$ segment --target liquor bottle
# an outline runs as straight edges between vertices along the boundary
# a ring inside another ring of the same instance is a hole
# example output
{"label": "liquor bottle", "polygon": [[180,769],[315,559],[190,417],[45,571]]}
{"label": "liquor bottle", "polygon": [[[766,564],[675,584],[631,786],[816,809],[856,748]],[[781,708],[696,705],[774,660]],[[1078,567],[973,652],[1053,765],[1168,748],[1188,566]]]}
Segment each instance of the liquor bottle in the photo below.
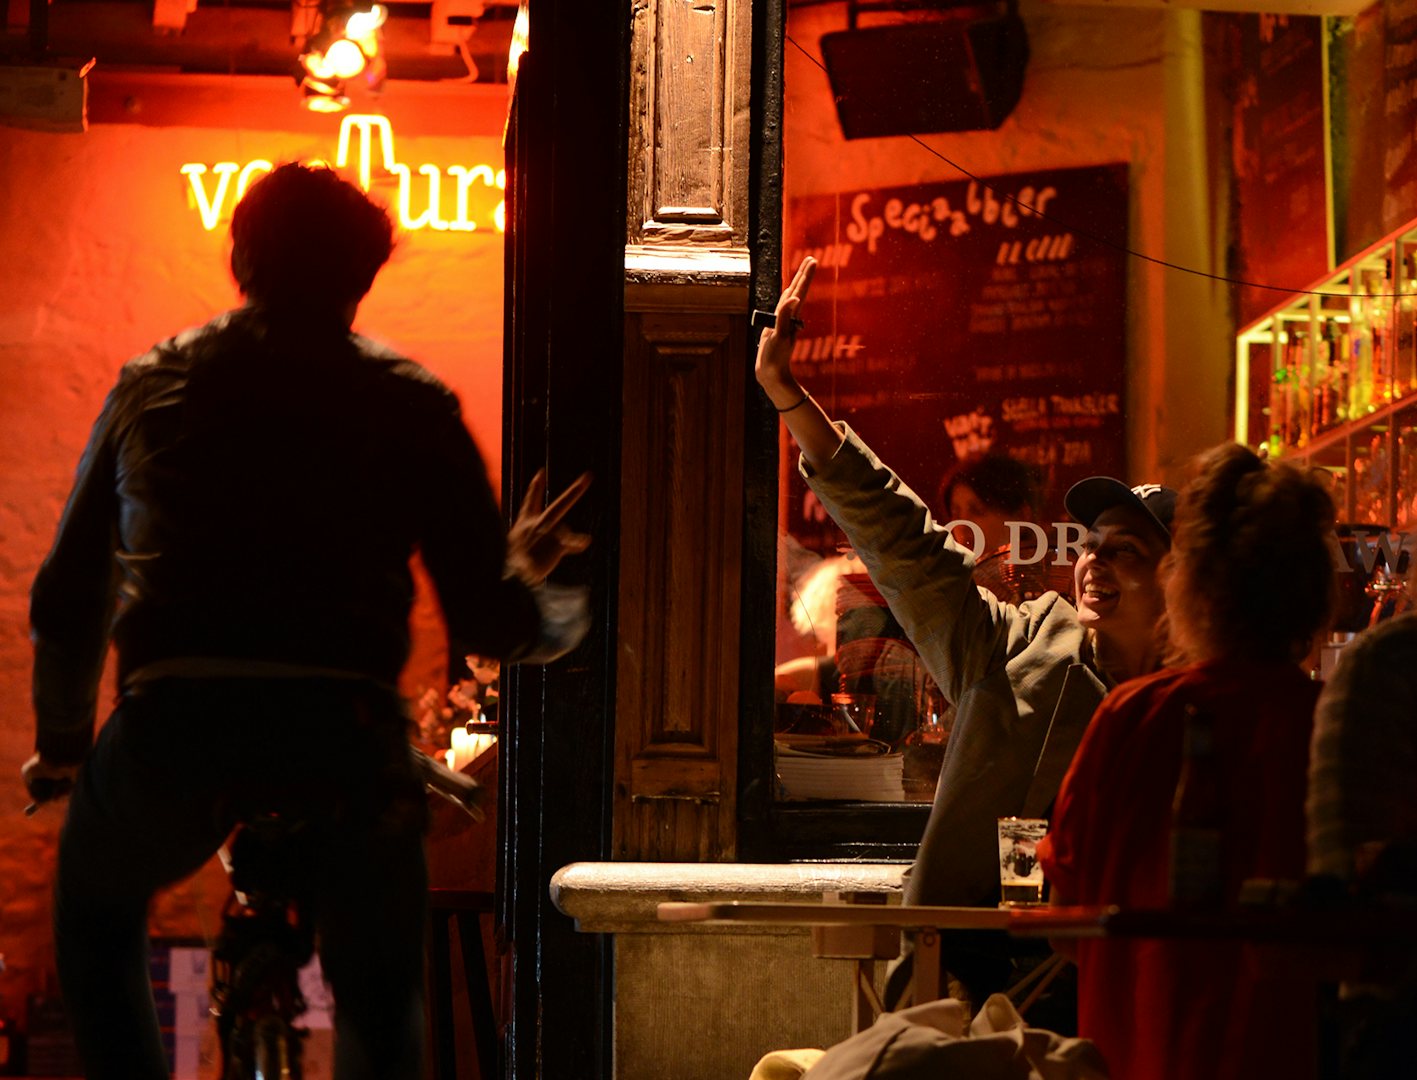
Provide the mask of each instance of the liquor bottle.
{"label": "liquor bottle", "polygon": [[[1392,380],[1392,361],[1389,337],[1389,317],[1390,309],[1385,301],[1375,300],[1370,306],[1370,331],[1372,358],[1373,394],[1372,408],[1380,407],[1393,399]],[[1384,295],[1389,291],[1388,279],[1384,276],[1379,287]]]}
{"label": "liquor bottle", "polygon": [[1295,447],[1299,445],[1302,426],[1300,407],[1299,369],[1298,360],[1299,334],[1291,332],[1282,355],[1284,370],[1283,388],[1284,406],[1284,424],[1282,434],[1286,447]]}
{"label": "liquor bottle", "polygon": [[1342,422],[1344,401],[1346,394],[1343,359],[1340,354],[1340,343],[1335,322],[1328,320],[1325,325],[1325,335],[1327,339],[1329,360],[1326,387],[1326,403],[1325,418],[1326,428],[1331,429]]}
{"label": "liquor bottle", "polygon": [[1336,415],[1339,423],[1347,422],[1353,415],[1350,405],[1352,378],[1350,340],[1346,325],[1335,323],[1335,334],[1332,360],[1335,382]]}
{"label": "liquor bottle", "polygon": [[1173,907],[1203,907],[1220,905],[1223,893],[1222,832],[1223,824],[1223,805],[1219,759],[1216,752],[1214,722],[1209,713],[1188,704],[1185,711],[1182,765],[1173,797],[1170,836],[1169,898]]}
{"label": "liquor bottle", "polygon": [[1396,332],[1394,346],[1394,397],[1401,397],[1417,389],[1417,361],[1413,358],[1417,350],[1417,321],[1414,317],[1414,301],[1412,296],[1404,295],[1395,302]]}
{"label": "liquor bottle", "polygon": [[1300,447],[1307,445],[1311,431],[1311,422],[1313,398],[1312,372],[1309,357],[1309,335],[1292,334],[1291,339],[1291,383],[1296,401],[1293,444]]}
{"label": "liquor bottle", "polygon": [[1271,457],[1278,457],[1283,454],[1287,441],[1288,372],[1281,362],[1275,368],[1273,372],[1270,395],[1270,429]]}
{"label": "liquor bottle", "polygon": [[1352,386],[1353,418],[1362,418],[1374,409],[1374,389],[1372,339],[1368,328],[1359,326],[1351,326],[1354,380]]}
{"label": "liquor bottle", "polygon": [[1335,414],[1332,365],[1333,343],[1331,323],[1325,321],[1320,328],[1316,343],[1316,362],[1314,386],[1314,402],[1311,418],[1311,434],[1316,436],[1334,425]]}
{"label": "liquor bottle", "polygon": [[1417,288],[1417,261],[1414,257],[1414,253],[1409,251],[1403,258],[1403,273],[1399,282],[1398,290],[1402,295],[1395,301],[1396,315],[1395,365],[1396,397],[1417,391],[1417,317],[1414,313],[1414,300],[1413,293]]}

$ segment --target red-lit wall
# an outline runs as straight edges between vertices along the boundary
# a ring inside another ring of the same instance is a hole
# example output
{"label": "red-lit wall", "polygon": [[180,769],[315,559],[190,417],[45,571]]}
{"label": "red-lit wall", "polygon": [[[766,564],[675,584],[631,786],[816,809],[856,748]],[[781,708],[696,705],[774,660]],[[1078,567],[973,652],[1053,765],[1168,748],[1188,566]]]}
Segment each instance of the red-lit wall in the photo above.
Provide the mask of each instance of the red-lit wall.
{"label": "red-lit wall", "polygon": [[1129,244],[1135,254],[1127,259],[1127,433],[1129,466],[1136,477],[1176,479],[1190,455],[1228,437],[1227,411],[1233,330],[1225,285],[1199,275],[1224,273],[1228,226],[1224,147],[1214,146],[1216,119],[1208,126],[1201,13],[1090,6],[1026,0],[1021,4],[1031,51],[1019,104],[998,130],[845,140],[822,61],[821,37],[847,27],[844,2],[791,8],[785,59],[785,194],[793,196],[962,179],[966,172],[981,177],[1120,162],[1129,165]]}
{"label": "red-lit wall", "polygon": [[[293,86],[284,80],[96,76],[86,134],[50,134],[0,126],[0,948],[8,968],[0,977],[0,1012],[21,1013],[25,995],[44,986],[50,966],[49,883],[61,811],[53,807],[26,819],[18,769],[33,747],[27,609],[29,584],[48,546],[90,425],[122,362],[163,338],[240,302],[228,273],[225,228],[206,232],[180,169],[184,164],[335,156],[340,117],[314,118],[297,110]],[[470,211],[477,232],[409,230],[360,311],[355,328],[388,343],[423,363],[455,388],[497,486],[500,460],[502,237],[491,220],[500,192],[477,186]],[[415,212],[425,205],[427,182],[417,171],[422,164],[500,167],[505,88],[394,86],[385,94],[393,122],[395,160],[413,166]],[[191,935],[211,929],[226,892],[219,874],[212,869],[163,899],[156,914],[158,932]],[[441,681],[442,651],[436,608],[424,597],[415,616],[416,648],[405,683],[410,691]],[[375,184],[375,192],[394,206],[397,188]]]}

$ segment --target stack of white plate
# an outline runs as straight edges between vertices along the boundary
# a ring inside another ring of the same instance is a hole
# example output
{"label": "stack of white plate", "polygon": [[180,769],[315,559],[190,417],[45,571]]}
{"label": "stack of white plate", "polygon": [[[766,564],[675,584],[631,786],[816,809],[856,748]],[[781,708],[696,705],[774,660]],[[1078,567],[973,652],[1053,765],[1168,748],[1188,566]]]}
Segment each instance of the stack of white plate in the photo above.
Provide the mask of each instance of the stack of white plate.
{"label": "stack of white plate", "polygon": [[903,756],[899,753],[889,753],[884,745],[863,740],[815,739],[808,737],[779,737],[775,745],[775,764],[777,777],[786,799],[815,800],[827,799],[890,802],[904,801],[903,772]]}

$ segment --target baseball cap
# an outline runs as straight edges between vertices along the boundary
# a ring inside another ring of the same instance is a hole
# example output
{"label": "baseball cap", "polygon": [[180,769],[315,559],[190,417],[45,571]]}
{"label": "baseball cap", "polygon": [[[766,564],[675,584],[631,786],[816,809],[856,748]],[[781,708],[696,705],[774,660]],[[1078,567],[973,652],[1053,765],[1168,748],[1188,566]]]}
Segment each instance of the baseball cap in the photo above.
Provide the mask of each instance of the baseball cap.
{"label": "baseball cap", "polygon": [[1169,542],[1178,492],[1171,488],[1156,484],[1145,484],[1130,488],[1120,481],[1110,477],[1094,476],[1079,481],[1070,488],[1064,498],[1064,504],[1070,515],[1086,528],[1091,528],[1103,511],[1120,506],[1127,506],[1141,511],[1156,523]]}

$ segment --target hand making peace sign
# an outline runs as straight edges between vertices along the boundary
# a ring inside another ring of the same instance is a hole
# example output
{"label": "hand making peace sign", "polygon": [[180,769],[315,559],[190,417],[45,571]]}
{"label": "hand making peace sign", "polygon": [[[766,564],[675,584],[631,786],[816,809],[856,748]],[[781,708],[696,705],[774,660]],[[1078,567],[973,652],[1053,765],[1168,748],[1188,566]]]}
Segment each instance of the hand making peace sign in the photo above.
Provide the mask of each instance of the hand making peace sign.
{"label": "hand making peace sign", "polygon": [[531,480],[516,519],[509,530],[507,541],[507,567],[528,585],[539,585],[565,556],[585,551],[590,546],[591,536],[575,532],[561,525],[562,520],[589,488],[592,478],[589,472],[584,473],[554,500],[543,508],[547,488],[546,470],[542,467]]}

